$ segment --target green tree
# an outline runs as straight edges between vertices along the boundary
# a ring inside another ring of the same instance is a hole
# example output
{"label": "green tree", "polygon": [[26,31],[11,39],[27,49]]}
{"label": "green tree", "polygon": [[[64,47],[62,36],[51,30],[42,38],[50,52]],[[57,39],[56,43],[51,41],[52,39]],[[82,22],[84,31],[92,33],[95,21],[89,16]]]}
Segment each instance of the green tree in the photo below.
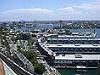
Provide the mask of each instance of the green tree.
{"label": "green tree", "polygon": [[43,64],[36,64],[34,65],[35,69],[35,72],[42,75],[45,71],[45,68]]}

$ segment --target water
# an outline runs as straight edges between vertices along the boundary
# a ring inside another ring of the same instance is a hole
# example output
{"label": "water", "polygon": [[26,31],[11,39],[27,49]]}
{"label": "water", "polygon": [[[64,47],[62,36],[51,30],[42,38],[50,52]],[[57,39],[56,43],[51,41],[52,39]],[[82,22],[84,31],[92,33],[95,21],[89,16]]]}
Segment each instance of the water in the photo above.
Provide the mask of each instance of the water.
{"label": "water", "polygon": [[[62,75],[97,75],[97,70],[95,69],[94,71],[93,69],[91,70],[92,69],[88,70],[90,69],[86,70],[81,71],[83,70],[79,71],[76,70],[78,69],[58,69],[58,70],[61,74]],[[94,32],[94,29],[70,29],[70,31],[75,32]],[[95,31],[97,34],[96,38],[100,37],[100,29],[95,29]]]}
{"label": "water", "polygon": [[33,25],[29,27],[24,27],[26,26],[15,28],[16,31],[23,30],[21,31],[29,32],[33,30],[34,29],[51,29],[59,25],[57,24],[38,24],[34,26],[35,25]]}
{"label": "water", "polygon": [[[77,71],[77,69],[58,69],[58,70],[61,74],[62,75],[97,75],[97,70],[89,70]],[[51,25],[41,24],[42,25],[39,24],[35,27],[30,28],[22,27],[21,30],[26,31],[31,31],[33,29],[51,29],[56,26],[58,25],[54,25],[50,24]],[[94,32],[94,29],[70,29],[70,31],[75,32]],[[100,37],[100,29],[95,29],[95,31],[97,34],[96,38],[97,36],[97,38]],[[19,28],[19,30],[20,30],[20,29]],[[100,74],[99,73],[99,75],[100,75]]]}
{"label": "water", "polygon": [[58,69],[58,70],[61,74],[62,75],[97,75],[97,70],[91,69],[92,70],[87,70],[83,69],[85,70],[79,69]]}
{"label": "water", "polygon": [[[97,75],[97,70],[89,70],[77,71],[77,69],[58,69],[58,70],[61,74],[62,75]],[[70,31],[75,32],[94,32],[94,29],[70,29]],[[97,36],[97,38],[100,37],[100,29],[95,29],[95,31],[97,34],[96,38]]]}
{"label": "water", "polygon": [[97,38],[100,37],[100,29],[75,29],[70,29],[70,31],[75,32],[94,32],[94,30],[96,30],[95,31],[97,34],[96,38],[97,36]]}
{"label": "water", "polygon": [[35,28],[36,29],[51,29],[59,25],[57,24],[37,24]]}
{"label": "water", "polygon": [[[61,74],[62,75],[97,75],[97,70],[89,70],[77,71],[77,69],[58,69],[58,70]],[[26,31],[31,31],[33,29],[51,29],[56,26],[58,25],[47,24],[49,25],[45,24],[40,24],[42,25],[39,24],[37,25],[35,26],[37,27],[25,28],[27,27],[22,27],[21,30]],[[75,32],[94,32],[94,29],[70,29],[70,31]],[[97,38],[100,37],[100,29],[95,29],[95,31],[97,34],[96,38],[97,36]],[[20,29],[19,28],[19,30],[20,30]]]}

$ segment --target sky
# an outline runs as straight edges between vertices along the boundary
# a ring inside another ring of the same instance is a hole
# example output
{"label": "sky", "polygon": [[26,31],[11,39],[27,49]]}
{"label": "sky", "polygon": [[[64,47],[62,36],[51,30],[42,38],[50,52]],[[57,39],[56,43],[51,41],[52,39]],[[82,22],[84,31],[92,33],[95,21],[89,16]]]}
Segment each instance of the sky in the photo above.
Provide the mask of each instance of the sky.
{"label": "sky", "polygon": [[23,20],[27,21],[40,20],[100,20],[100,0],[0,0],[0,21],[16,21]]}

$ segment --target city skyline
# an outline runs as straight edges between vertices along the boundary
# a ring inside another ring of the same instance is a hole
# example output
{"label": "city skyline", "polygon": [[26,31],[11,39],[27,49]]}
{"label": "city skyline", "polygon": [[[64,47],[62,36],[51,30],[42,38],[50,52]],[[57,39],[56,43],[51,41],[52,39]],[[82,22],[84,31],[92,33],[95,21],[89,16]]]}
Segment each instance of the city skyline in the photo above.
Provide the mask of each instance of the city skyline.
{"label": "city skyline", "polygon": [[78,1],[74,0],[58,0],[60,1],[56,0],[2,0],[0,3],[0,21],[4,21],[23,20],[31,21],[34,20],[61,20],[59,19],[64,20],[100,20],[100,16],[99,14],[100,10],[99,6],[100,8],[100,1],[98,0],[76,0]]}

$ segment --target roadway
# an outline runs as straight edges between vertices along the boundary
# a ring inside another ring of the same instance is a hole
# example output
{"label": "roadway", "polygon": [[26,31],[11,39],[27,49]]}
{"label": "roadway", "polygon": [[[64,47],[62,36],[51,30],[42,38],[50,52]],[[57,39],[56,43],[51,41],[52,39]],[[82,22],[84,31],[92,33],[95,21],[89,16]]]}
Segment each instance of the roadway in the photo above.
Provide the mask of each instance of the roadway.
{"label": "roadway", "polygon": [[12,70],[18,75],[35,75],[33,74],[32,74],[27,71],[21,67],[11,60],[6,56],[0,52],[0,57]]}

